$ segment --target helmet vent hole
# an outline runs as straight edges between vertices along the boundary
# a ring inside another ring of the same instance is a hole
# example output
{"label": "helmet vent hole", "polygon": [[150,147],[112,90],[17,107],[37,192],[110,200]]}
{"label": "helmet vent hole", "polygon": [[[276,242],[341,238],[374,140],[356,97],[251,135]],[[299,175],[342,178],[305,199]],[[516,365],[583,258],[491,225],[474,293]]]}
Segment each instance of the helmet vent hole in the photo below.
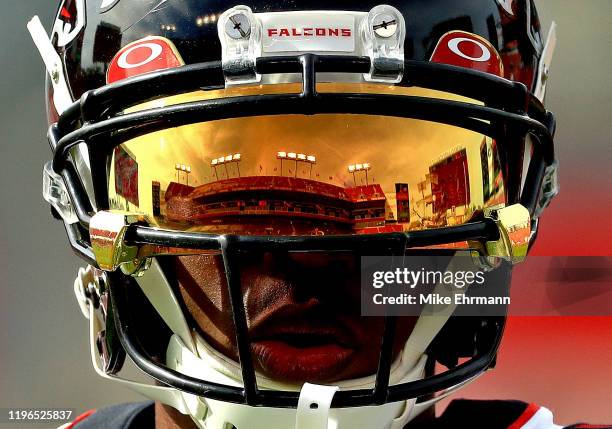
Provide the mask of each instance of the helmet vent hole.
{"label": "helmet vent hole", "polygon": [[318,403],[314,402],[313,401],[310,405],[310,409],[316,410],[317,408],[318,410],[319,405],[318,407]]}

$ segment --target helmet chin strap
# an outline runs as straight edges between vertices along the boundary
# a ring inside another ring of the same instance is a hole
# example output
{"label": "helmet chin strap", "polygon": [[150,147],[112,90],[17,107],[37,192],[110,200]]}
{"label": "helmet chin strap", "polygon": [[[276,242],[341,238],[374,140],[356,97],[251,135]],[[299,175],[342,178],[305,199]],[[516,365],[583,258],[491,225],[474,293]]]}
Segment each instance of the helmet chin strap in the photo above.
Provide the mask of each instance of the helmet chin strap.
{"label": "helmet chin strap", "polygon": [[[412,419],[441,399],[473,380],[472,379],[448,389],[430,400],[417,404],[415,399],[375,406],[348,408],[330,408],[335,392],[346,389],[373,388],[375,380],[375,375],[324,386],[306,383],[302,386],[280,383],[261,374],[257,375],[258,386],[262,389],[301,391],[297,409],[256,407],[207,399],[183,392],[170,387],[145,384],[107,374],[100,365],[95,340],[98,332],[104,329],[91,301],[84,293],[89,284],[96,281],[92,268],[80,269],[75,284],[75,292],[81,309],[90,322],[90,348],[92,363],[96,372],[102,377],[123,385],[149,398],[173,407],[182,413],[191,416],[197,427],[211,429],[228,429],[230,424],[239,429],[267,429],[271,427],[282,429],[338,429],[361,428],[401,429]],[[151,267],[142,277],[136,279],[155,309],[174,333],[170,340],[166,355],[166,365],[184,374],[210,381],[235,386],[242,386],[239,364],[218,352],[205,342],[203,338],[189,330],[179,304],[157,261],[153,260]],[[424,308],[424,314],[418,320],[400,355],[391,367],[390,385],[423,379],[427,358],[425,351],[455,309],[450,306],[442,308]],[[439,293],[444,294],[444,289],[440,288]]]}

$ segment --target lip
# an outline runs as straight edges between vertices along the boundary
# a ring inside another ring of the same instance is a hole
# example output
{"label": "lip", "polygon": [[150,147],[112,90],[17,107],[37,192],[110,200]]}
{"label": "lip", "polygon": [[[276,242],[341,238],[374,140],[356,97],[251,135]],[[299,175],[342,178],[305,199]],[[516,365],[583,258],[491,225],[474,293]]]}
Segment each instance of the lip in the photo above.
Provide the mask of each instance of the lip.
{"label": "lip", "polygon": [[264,373],[280,381],[292,382],[317,381],[326,381],[338,376],[349,364],[356,350],[356,343],[351,331],[339,321],[314,309],[291,305],[275,311],[260,324],[253,329],[251,347],[256,362]]}

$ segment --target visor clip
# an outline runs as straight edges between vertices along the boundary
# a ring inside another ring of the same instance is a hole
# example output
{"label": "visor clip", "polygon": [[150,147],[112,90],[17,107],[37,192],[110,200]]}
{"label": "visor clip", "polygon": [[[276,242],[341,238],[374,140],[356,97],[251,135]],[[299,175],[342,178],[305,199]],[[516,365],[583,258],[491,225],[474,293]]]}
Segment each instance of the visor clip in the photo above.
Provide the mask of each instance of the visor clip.
{"label": "visor clip", "polygon": [[484,214],[485,218],[493,221],[497,227],[499,234],[499,238],[494,241],[487,241],[484,243],[473,243],[478,250],[476,251],[477,255],[474,255],[476,264],[488,270],[495,268],[500,265],[500,260],[505,260],[513,264],[513,265],[524,261],[527,255],[531,236],[531,217],[528,209],[520,204],[515,204],[507,207],[497,208],[489,208],[484,210]]}
{"label": "visor clip", "polygon": [[100,211],[92,217],[90,225],[90,234],[92,249],[100,269],[106,271],[115,271],[120,268],[124,274],[136,277],[142,276],[151,264],[151,255],[147,252],[148,248],[144,246],[130,245],[126,243],[125,238],[127,232],[130,227],[139,224],[148,224],[144,216],[127,212],[115,211]]}
{"label": "visor clip", "polygon": [[226,86],[255,83],[261,82],[261,75],[256,72],[256,59],[261,56],[262,32],[261,24],[248,6],[240,5],[227,10],[219,17],[217,29],[222,51],[222,65]]}
{"label": "visor clip", "polygon": [[406,27],[404,18],[400,11],[390,5],[379,5],[370,10],[366,19],[362,21],[361,31],[365,53],[370,57],[371,65],[370,71],[362,76],[367,82],[396,83],[401,82],[404,72],[404,45],[406,33]]}

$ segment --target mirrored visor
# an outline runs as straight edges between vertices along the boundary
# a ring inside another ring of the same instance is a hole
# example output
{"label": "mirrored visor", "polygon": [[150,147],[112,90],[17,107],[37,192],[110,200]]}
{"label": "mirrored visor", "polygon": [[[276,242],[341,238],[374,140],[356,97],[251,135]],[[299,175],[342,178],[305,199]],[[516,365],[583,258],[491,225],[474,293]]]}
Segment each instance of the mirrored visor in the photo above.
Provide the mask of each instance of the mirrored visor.
{"label": "mirrored visor", "polygon": [[[240,118],[198,123],[162,130],[133,139],[115,148],[111,158],[108,185],[110,208],[141,213],[147,216],[153,225],[166,229],[194,232],[252,235],[309,235],[386,233],[436,228],[466,223],[484,208],[507,203],[496,141],[491,137],[455,126],[421,120],[369,115],[337,114],[315,115],[281,115]],[[136,108],[141,109],[227,96],[230,91],[202,91],[155,101]],[[458,96],[417,88],[382,87],[371,85],[376,91],[477,103]],[[361,84],[344,88],[334,85],[331,90],[357,92],[373,90]],[[242,90],[240,94],[257,93],[258,89]]]}

